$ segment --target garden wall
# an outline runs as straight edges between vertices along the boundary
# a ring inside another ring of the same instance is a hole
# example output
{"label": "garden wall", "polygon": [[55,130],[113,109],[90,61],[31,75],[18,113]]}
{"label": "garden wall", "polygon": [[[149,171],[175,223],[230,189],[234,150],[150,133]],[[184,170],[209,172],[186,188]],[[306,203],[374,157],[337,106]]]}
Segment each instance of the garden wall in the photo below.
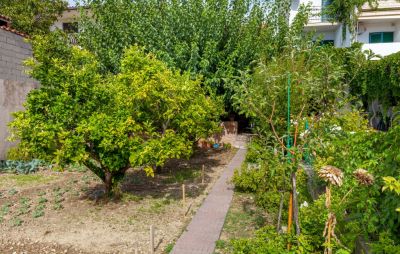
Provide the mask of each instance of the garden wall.
{"label": "garden wall", "polygon": [[4,160],[6,157],[7,151],[13,144],[6,141],[9,134],[7,125],[12,118],[11,113],[23,109],[22,105],[24,102],[29,91],[37,87],[37,82],[29,78],[29,77],[25,72],[26,69],[23,65],[23,61],[32,55],[31,45],[24,41],[24,37],[16,31],[4,27],[0,29],[0,160]]}

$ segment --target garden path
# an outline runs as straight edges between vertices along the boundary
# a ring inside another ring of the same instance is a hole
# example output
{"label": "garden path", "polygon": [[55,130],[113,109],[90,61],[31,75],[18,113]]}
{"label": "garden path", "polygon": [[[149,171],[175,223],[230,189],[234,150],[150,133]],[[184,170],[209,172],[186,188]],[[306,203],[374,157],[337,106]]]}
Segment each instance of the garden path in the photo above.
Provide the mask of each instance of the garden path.
{"label": "garden path", "polygon": [[239,168],[244,160],[246,152],[246,148],[240,148],[232,160],[227,166],[220,177],[215,184],[209,194],[184,232],[178,240],[175,245],[172,252],[174,254],[212,254],[215,248],[216,242],[219,238],[224,224],[225,218],[231,203],[233,195],[233,187],[230,180],[233,175],[234,169]]}

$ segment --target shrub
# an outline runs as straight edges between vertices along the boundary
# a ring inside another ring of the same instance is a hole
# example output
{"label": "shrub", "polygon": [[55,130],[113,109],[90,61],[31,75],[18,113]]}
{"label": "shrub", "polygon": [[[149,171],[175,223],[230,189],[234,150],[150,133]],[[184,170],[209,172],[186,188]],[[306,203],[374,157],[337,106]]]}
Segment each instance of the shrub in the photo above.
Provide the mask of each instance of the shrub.
{"label": "shrub", "polygon": [[121,72],[116,75],[100,75],[100,66],[96,57],[88,51],[68,46],[66,38],[56,33],[46,37],[38,37],[33,42],[35,59],[28,62],[32,69],[31,75],[41,83],[41,87],[28,95],[25,111],[17,112],[14,120],[11,124],[12,138],[20,140],[18,150],[23,157],[42,159],[60,166],[75,163],[86,166],[104,182],[108,194],[118,183],[130,167],[143,167],[149,175],[154,175],[153,168],[163,165],[168,159],[186,157],[191,154],[194,142],[201,137],[206,137],[218,127],[218,119],[222,111],[220,104],[204,93],[199,80],[192,80],[189,75],[169,70],[164,63],[137,47],[133,47],[126,51],[121,64]]}

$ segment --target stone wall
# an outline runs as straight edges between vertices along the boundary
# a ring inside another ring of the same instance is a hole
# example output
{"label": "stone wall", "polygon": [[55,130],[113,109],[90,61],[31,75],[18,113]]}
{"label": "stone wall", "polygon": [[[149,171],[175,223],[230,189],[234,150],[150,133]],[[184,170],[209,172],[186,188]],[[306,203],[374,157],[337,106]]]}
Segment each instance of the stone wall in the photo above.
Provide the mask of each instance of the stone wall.
{"label": "stone wall", "polygon": [[29,91],[37,87],[37,82],[29,78],[29,76],[25,73],[26,69],[23,65],[23,61],[32,55],[31,45],[26,42],[23,37],[10,31],[0,29],[0,160],[4,160],[6,157],[7,151],[13,144],[6,140],[9,135],[7,124],[12,120],[12,113],[23,109],[22,103],[23,104]]}

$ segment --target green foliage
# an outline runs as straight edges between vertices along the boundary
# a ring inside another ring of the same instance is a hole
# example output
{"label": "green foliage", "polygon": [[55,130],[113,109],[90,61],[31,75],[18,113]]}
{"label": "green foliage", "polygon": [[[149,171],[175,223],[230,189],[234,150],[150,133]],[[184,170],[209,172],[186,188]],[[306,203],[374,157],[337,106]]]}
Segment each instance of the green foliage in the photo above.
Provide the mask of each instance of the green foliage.
{"label": "green foliage", "polygon": [[[369,61],[360,59],[362,61],[363,67],[356,77],[351,86],[351,92],[355,95],[362,97],[365,104],[367,105],[377,99],[386,109],[390,107],[400,106],[399,104],[400,98],[400,85],[399,87],[400,79],[398,74],[400,67],[400,53],[396,53],[385,57],[380,60]],[[393,113],[398,114],[398,111]]]}
{"label": "green foliage", "polygon": [[133,47],[126,51],[121,63],[120,74],[102,74],[97,58],[88,51],[69,46],[67,38],[59,32],[46,37],[38,36],[33,42],[35,59],[30,60],[28,64],[32,67],[31,75],[41,83],[41,87],[28,95],[25,111],[17,112],[14,120],[11,124],[12,138],[20,140],[18,150],[23,158],[38,158],[62,166],[72,163],[82,164],[86,166],[106,183],[107,192],[122,179],[127,169],[131,167],[143,167],[148,175],[154,175],[153,168],[157,166],[163,166],[168,159],[187,157],[191,154],[194,141],[208,136],[218,128],[218,119],[222,112],[222,104],[210,96],[206,96],[198,80],[192,80],[189,74],[169,70],[166,65],[151,54],[146,54],[139,47]]}
{"label": "green foliage", "polygon": [[43,204],[39,204],[32,213],[33,218],[38,218],[44,216],[45,212],[44,214],[45,205]]}
{"label": "green foliage", "polygon": [[173,249],[174,245],[173,243],[169,243],[165,248],[165,253],[171,253]]}
{"label": "green foliage", "polygon": [[395,242],[392,238],[390,233],[386,232],[383,232],[379,234],[379,241],[371,244],[371,249],[373,253],[380,254],[395,254],[400,252],[400,245],[395,243]]}
{"label": "green foliage", "polygon": [[67,7],[67,1],[63,0],[2,0],[0,3],[0,13],[9,17],[12,19],[12,27],[22,32],[26,33],[30,35],[39,34],[50,33],[50,27],[57,19]]}
{"label": "green foliage", "polygon": [[[361,235],[366,236],[374,242],[379,232],[388,232],[393,236],[398,236],[398,224],[400,217],[395,211],[399,202],[399,198],[390,193],[381,192],[383,185],[382,177],[386,176],[399,177],[399,148],[392,145],[399,140],[400,129],[396,127],[385,133],[364,128],[366,120],[350,112],[349,117],[326,117],[332,119],[340,119],[339,121],[335,120],[336,125],[332,125],[331,120],[322,120],[320,126],[316,127],[319,131],[312,132],[318,142],[314,142],[312,146],[317,155],[314,168],[318,168],[322,165],[334,165],[343,170],[345,175],[343,185],[334,192],[342,207],[336,214],[345,215],[341,221],[338,217],[338,226],[342,235],[339,236],[346,246],[351,246],[354,241],[354,236]],[[354,171],[359,168],[364,168],[376,178],[371,186],[362,185],[352,176]],[[346,124],[339,124],[341,120]],[[394,237],[395,242],[400,239]]]}
{"label": "green foliage", "polygon": [[23,220],[17,216],[16,216],[14,217],[13,217],[11,221],[11,225],[14,227],[21,226],[23,224]]}
{"label": "green foliage", "polygon": [[330,112],[340,108],[347,102],[348,81],[352,72],[357,70],[359,66],[351,65],[353,69],[346,68],[353,59],[359,56],[360,51],[357,47],[343,50],[330,47],[321,47],[310,42],[311,37],[303,37],[296,41],[288,43],[287,48],[276,57],[269,61],[261,62],[252,75],[243,75],[242,80],[242,85],[237,86],[235,95],[233,99],[240,112],[253,119],[256,126],[254,130],[271,144],[279,145],[281,138],[287,130],[287,92],[289,79],[291,84],[291,117],[292,121],[290,129],[293,138],[295,135],[296,125],[305,122],[301,119],[306,115],[318,115],[326,112]]}
{"label": "green foliage", "polygon": [[[277,234],[275,227],[267,226],[257,231],[255,237],[250,239],[240,239],[232,240],[232,244],[234,251],[231,253],[240,254],[270,253],[317,253],[308,242],[310,240],[302,236],[298,238],[294,236],[286,234]],[[287,250],[287,244],[292,243],[292,247],[290,251]]]}
{"label": "green foliage", "polygon": [[270,1],[264,0],[246,0],[240,1],[218,0],[185,0],[173,1],[143,0],[136,1],[124,0],[109,0],[105,1],[95,0],[88,0],[92,13],[82,20],[82,32],[79,39],[80,45],[94,53],[100,60],[102,70],[118,73],[121,67],[121,60],[125,49],[135,44],[145,47],[147,51],[152,52],[170,67],[189,72],[191,76],[200,75],[204,77],[203,83],[209,92],[224,95],[225,106],[231,110],[230,98],[233,91],[227,84],[235,83],[234,78],[244,71],[252,67],[252,62],[259,59],[264,52],[270,57],[283,47],[282,39],[286,36],[284,27],[288,27],[286,15],[290,10],[291,1],[287,0]]}
{"label": "green foliage", "polygon": [[[393,177],[383,177],[383,179],[385,183],[384,187],[382,189],[383,191],[388,190],[393,191],[398,195],[400,195],[400,181],[397,180]],[[400,212],[400,208],[397,208],[396,211]]]}
{"label": "green foliage", "polygon": [[342,34],[345,39],[348,30],[353,36],[357,25],[358,16],[361,10],[361,8],[364,4],[368,4],[372,7],[377,7],[378,3],[378,0],[332,0],[330,4],[325,9],[322,14],[327,14],[331,22],[338,22],[343,24]]}
{"label": "green foliage", "polygon": [[0,161],[0,172],[5,172],[21,174],[29,174],[37,172],[41,167],[45,165],[42,161],[35,159],[27,162],[23,161],[11,161],[13,160]]}

